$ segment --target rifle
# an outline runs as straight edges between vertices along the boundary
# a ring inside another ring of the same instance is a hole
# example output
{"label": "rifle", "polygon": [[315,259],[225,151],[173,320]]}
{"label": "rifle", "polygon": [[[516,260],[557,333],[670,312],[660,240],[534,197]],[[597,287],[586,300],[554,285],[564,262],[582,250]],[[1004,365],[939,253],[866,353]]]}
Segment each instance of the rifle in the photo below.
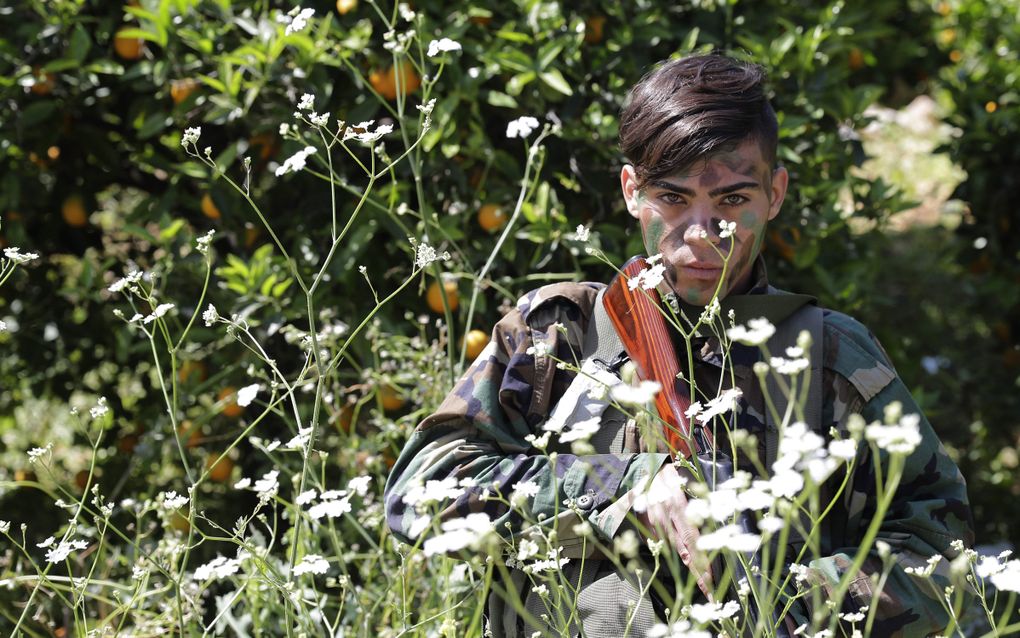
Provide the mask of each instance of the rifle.
{"label": "rifle", "polygon": [[[693,429],[685,416],[691,402],[686,391],[682,391],[678,382],[681,371],[677,354],[666,323],[658,304],[647,290],[630,290],[627,281],[649,266],[643,256],[637,256],[629,260],[610,284],[603,297],[603,305],[641,379],[658,382],[662,387],[655,400],[657,411],[664,424],[664,434],[672,454],[689,459],[698,469],[710,489],[733,477],[733,461],[722,450],[715,450],[711,433],[699,425]],[[761,616],[754,594],[748,596],[747,620],[751,627],[756,627]],[[745,533],[756,533],[756,526],[748,511],[742,511],[737,522]],[[738,581],[752,582],[741,560],[734,560],[731,565]],[[778,620],[773,609],[769,620],[777,636],[789,637],[784,623]],[[744,556],[752,568],[760,566],[760,559],[756,551]]]}

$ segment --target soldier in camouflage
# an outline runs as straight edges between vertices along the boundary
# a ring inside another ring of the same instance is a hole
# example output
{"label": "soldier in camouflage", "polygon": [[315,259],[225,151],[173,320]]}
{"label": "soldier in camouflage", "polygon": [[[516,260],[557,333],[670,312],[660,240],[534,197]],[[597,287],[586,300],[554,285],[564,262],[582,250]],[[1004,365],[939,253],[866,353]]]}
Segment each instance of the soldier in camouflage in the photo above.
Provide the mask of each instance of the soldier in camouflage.
{"label": "soldier in camouflage", "polygon": [[[644,635],[663,619],[632,573],[599,555],[578,531],[578,519],[587,521],[600,541],[610,547],[623,530],[650,529],[651,537],[666,541],[690,564],[698,531],[683,517],[687,501],[676,465],[642,435],[634,420],[604,401],[576,390],[578,375],[555,359],[583,366],[597,346],[596,310],[602,283],[556,283],[526,294],[493,329],[492,340],[436,411],[416,428],[390,474],[385,497],[387,520],[397,538],[417,542],[416,513],[405,497],[428,480],[455,479],[467,487],[440,510],[443,521],[486,512],[504,537],[526,537],[521,510],[507,506],[513,486],[533,481],[540,488],[522,504],[528,519],[556,529],[564,580],[576,588],[575,615],[566,620],[575,635],[599,636]],[[905,414],[920,412],[880,345],[864,326],[844,314],[818,307],[808,296],[786,294],[770,286],[759,254],[768,221],[779,212],[789,180],[785,169],[776,166],[777,122],[764,91],[764,74],[760,67],[709,54],[671,61],[648,75],[632,89],[621,119],[621,147],[630,163],[622,169],[621,187],[630,214],[639,221],[648,254],[661,254],[666,277],[659,289],[694,318],[718,291],[723,317],[732,308],[739,322],[762,315],[778,328],[767,344],[769,352],[783,352],[803,329],[814,335],[807,425],[817,434],[846,433],[853,414],[869,422],[882,421],[888,407],[899,401]],[[906,457],[904,474],[877,536],[889,547],[896,563],[879,593],[871,576],[884,571],[879,554],[869,555],[851,584],[842,608],[849,612],[877,605],[873,636],[923,636],[941,632],[948,619],[931,581],[909,568],[924,567],[932,554],[951,559],[974,540],[965,482],[923,415],[919,424],[921,443]],[[820,556],[809,563],[805,579],[830,594],[854,561],[859,543],[875,512],[875,467],[887,461],[862,443],[843,492],[833,490],[845,477],[838,473],[825,484],[839,498],[819,530]],[[703,336],[690,343],[697,386],[723,390],[732,383],[742,391],[734,417],[737,429],[756,435],[762,459],[769,459],[776,429],[753,366],[762,356],[758,348],[734,343],[729,354],[733,375],[726,371],[719,338]],[[494,636],[530,636],[549,615],[571,613],[553,609],[522,570],[512,570],[488,598],[488,626]],[[552,420],[564,422],[597,416],[600,426],[590,439],[591,453],[573,454],[569,446],[551,444],[546,454],[533,445]],[[785,620],[791,629],[811,618],[812,598],[798,598]],[[634,512],[635,497],[651,484],[673,496]],[[949,560],[938,565],[934,577],[943,584]],[[794,539],[787,554],[794,556],[802,539]],[[731,255],[724,270],[719,253]]]}

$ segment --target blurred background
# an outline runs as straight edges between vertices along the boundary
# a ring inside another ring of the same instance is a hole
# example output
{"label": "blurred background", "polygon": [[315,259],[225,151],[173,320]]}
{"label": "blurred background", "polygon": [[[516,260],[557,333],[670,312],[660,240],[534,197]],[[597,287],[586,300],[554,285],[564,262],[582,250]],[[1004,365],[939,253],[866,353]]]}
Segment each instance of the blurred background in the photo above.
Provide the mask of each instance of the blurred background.
{"label": "blurred background", "polygon": [[[0,244],[41,254],[0,289],[0,444],[0,518],[52,528],[67,515],[38,501],[37,491],[84,488],[92,453],[69,411],[107,397],[111,414],[94,477],[108,496],[145,495],[180,484],[182,474],[148,344],[111,313],[132,311],[106,288],[132,267],[158,272],[183,324],[195,309],[205,270],[193,240],[215,228],[211,300],[222,314],[240,313],[285,367],[301,367],[293,336],[307,329],[306,305],[283,259],[247,201],[180,148],[184,127],[202,126],[201,142],[234,179],[243,179],[242,158],[251,157],[250,192],[299,269],[312,273],[330,246],[330,191],[323,179],[307,172],[276,177],[274,170],[303,145],[282,132],[303,93],[315,94],[315,109],[349,122],[396,122],[422,100],[421,86],[439,63],[421,55],[429,40],[447,36],[463,46],[445,58],[431,128],[413,156],[372,192],[315,298],[320,321],[338,340],[364,317],[373,299],[357,266],[365,266],[377,290],[390,291],[412,271],[408,236],[425,237],[452,258],[385,306],[331,381],[323,443],[336,477],[384,473],[415,423],[438,404],[460,367],[465,332],[489,330],[520,292],[554,280],[607,280],[609,269],[585,254],[573,229],[589,225],[594,243],[619,262],[642,249],[618,194],[617,118],[625,91],[658,61],[692,51],[724,50],[766,65],[781,125],[780,158],[792,175],[791,193],[768,235],[765,256],[775,285],[817,295],[823,304],[856,316],[876,333],[968,480],[980,543],[1018,543],[1020,482],[1020,218],[1019,2],[1015,0],[866,0],[847,2],[702,0],[625,2],[413,2],[414,23],[405,22],[396,7],[357,0],[305,3],[316,12],[307,29],[287,36],[275,15],[289,6],[263,1],[142,0],[135,3],[24,0],[0,8]],[[252,355],[235,340],[197,323],[177,372],[188,454],[210,463],[256,414],[232,402],[232,390],[249,383]],[[561,127],[548,139],[521,215],[483,281],[477,276],[514,210],[525,166],[524,143],[506,136],[507,123],[523,115]],[[251,504],[230,494],[227,484],[272,466],[266,456],[242,440],[204,485],[207,510],[221,510],[224,521]],[[349,217],[367,180],[351,159],[337,158],[339,218]],[[393,55],[386,20],[419,31],[409,56]],[[54,443],[51,473],[28,464],[26,449]],[[269,417],[256,432],[261,437],[288,436],[286,423]],[[469,326],[466,305],[476,282],[483,288]],[[395,134],[384,142],[392,157],[404,149]],[[322,152],[308,166],[326,174]],[[446,284],[447,314],[436,281]]]}

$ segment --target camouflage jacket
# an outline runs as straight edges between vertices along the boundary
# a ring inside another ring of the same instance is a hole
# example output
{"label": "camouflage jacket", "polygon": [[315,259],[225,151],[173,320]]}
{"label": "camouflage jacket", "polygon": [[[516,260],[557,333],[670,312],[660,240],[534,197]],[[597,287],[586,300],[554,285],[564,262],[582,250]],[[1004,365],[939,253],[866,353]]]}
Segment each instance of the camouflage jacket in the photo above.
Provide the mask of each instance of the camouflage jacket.
{"label": "camouflage jacket", "polygon": [[[594,303],[601,283],[559,283],[528,292],[494,328],[491,341],[440,406],[415,429],[393,469],[385,490],[386,520],[397,538],[411,543],[415,511],[404,502],[404,495],[427,480],[466,479],[467,490],[440,510],[442,520],[485,511],[496,523],[496,530],[506,538],[524,533],[519,513],[504,504],[515,485],[531,480],[541,488],[525,503],[531,519],[555,524],[563,557],[585,558],[562,566],[563,578],[576,592],[574,626],[581,622],[586,636],[623,635],[628,619],[630,635],[640,636],[658,620],[632,573],[623,573],[607,560],[597,560],[588,544],[572,533],[580,513],[608,545],[621,530],[621,504],[626,512],[628,492],[659,469],[668,456],[648,450],[632,420],[610,408],[602,416],[601,428],[591,441],[595,453],[574,455],[567,446],[552,457],[536,450],[526,437],[541,435],[543,424],[574,378],[574,372],[558,368],[550,357],[537,356],[533,346],[541,341],[560,360],[576,361],[592,321]],[[883,571],[878,555],[869,556],[849,590],[843,610],[879,605],[873,636],[921,636],[940,632],[947,620],[931,581],[903,570],[924,565],[932,554],[956,557],[950,543],[957,538],[972,545],[972,526],[964,479],[922,415],[922,442],[907,458],[904,476],[877,537],[889,545],[897,562],[876,601],[870,575]],[[868,422],[882,421],[886,405],[901,401],[904,413],[920,412],[880,346],[864,326],[844,314],[823,309],[821,417],[809,426],[826,438],[831,428],[844,432],[850,415],[858,413]],[[854,553],[874,513],[875,471],[868,445],[862,444],[846,490],[820,530],[822,557],[809,563],[808,579],[829,591],[854,560]],[[737,420],[739,427],[763,435],[761,390],[749,368],[760,355],[758,349],[734,345],[732,356],[738,386],[744,391]],[[530,636],[535,628],[495,590],[489,599],[488,620],[494,636]],[[517,569],[497,589],[515,590],[532,620],[560,612],[534,591],[533,581]],[[694,354],[695,366],[709,371],[718,364],[718,344],[709,339]],[[798,624],[808,619],[810,599],[800,598],[790,612]],[[765,293],[763,274],[753,292]],[[935,576],[944,575],[948,561],[942,561]],[[627,603],[638,599],[637,613]]]}

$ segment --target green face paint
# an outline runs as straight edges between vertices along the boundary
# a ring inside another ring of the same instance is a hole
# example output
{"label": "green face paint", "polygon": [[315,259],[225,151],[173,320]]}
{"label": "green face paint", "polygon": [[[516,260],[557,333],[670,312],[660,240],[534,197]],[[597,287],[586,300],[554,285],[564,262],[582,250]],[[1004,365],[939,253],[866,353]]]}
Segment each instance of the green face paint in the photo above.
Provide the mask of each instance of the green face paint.
{"label": "green face paint", "polygon": [[757,217],[754,212],[745,210],[741,214],[739,223],[743,226],[749,228],[755,228],[757,225]]}
{"label": "green face paint", "polygon": [[660,252],[660,243],[664,235],[664,222],[659,217],[653,217],[648,224],[643,230],[643,238],[646,251],[648,256],[656,255]]}

